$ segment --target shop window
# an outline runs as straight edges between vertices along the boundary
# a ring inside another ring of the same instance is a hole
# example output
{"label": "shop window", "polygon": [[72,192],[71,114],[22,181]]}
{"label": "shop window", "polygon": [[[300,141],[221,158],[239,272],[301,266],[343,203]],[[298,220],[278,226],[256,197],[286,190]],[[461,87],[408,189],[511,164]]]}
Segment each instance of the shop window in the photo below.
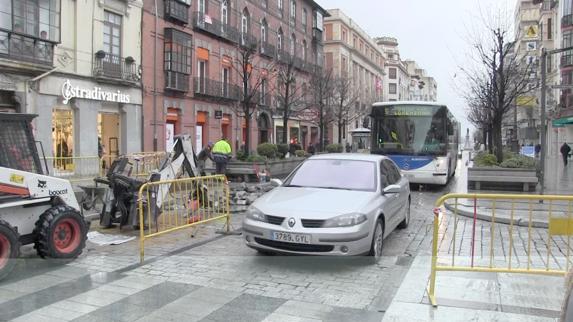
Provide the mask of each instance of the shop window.
{"label": "shop window", "polygon": [[169,28],[165,28],[164,60],[164,68],[166,72],[166,88],[181,91],[188,91],[189,83],[189,76],[191,72],[192,40],[191,35]]}
{"label": "shop window", "polygon": [[232,118],[231,114],[223,114],[221,121],[221,132],[222,138],[226,138],[227,140],[231,141],[231,130]]}
{"label": "shop window", "polygon": [[277,126],[276,129],[276,133],[275,138],[276,136],[276,143],[279,144],[280,144],[286,141],[283,140],[283,127],[281,126]]}
{"label": "shop window", "polygon": [[97,125],[98,139],[101,143],[101,156],[104,168],[108,168],[120,153],[120,121],[119,114],[115,113],[98,113]]}
{"label": "shop window", "polygon": [[52,111],[52,149],[54,158],[52,166],[56,172],[69,171],[73,171],[73,158],[74,137],[73,116],[73,112],[69,110],[56,109]]}
{"label": "shop window", "polygon": [[195,145],[196,151],[201,151],[206,144],[207,136],[207,113],[205,112],[199,111],[201,112],[197,112],[196,121],[196,125],[195,138],[196,140]]}

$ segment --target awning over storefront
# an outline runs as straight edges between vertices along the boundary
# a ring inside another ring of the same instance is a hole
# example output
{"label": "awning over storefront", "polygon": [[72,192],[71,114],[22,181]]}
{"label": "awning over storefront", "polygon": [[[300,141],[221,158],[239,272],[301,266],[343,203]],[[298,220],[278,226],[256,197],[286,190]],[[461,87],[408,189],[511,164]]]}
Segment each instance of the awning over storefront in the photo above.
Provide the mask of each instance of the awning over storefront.
{"label": "awning over storefront", "polygon": [[570,124],[573,124],[573,116],[568,116],[570,117],[566,117],[553,120],[552,123],[553,127],[563,127]]}

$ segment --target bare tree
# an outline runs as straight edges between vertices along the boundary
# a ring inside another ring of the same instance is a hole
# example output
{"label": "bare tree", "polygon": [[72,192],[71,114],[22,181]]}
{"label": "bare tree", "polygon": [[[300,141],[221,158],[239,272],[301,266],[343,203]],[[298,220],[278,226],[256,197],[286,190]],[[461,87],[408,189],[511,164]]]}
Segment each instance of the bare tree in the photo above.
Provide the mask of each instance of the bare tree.
{"label": "bare tree", "polygon": [[502,19],[495,19],[495,23],[487,25],[487,37],[474,42],[473,46],[476,59],[481,66],[477,69],[472,71],[464,70],[470,84],[467,97],[469,105],[479,109],[485,107],[490,136],[488,149],[496,155],[498,162],[503,161],[502,125],[504,119],[516,102],[517,98],[531,92],[535,86],[530,76],[535,70],[535,63],[527,61],[525,56],[515,53],[515,43],[509,40],[509,27],[505,25]]}
{"label": "bare tree", "polygon": [[464,97],[468,105],[468,120],[480,130],[482,135],[482,141],[491,154],[493,151],[493,146],[488,141],[489,137],[491,140],[491,130],[492,126],[491,119],[491,107],[493,104],[493,100],[491,87],[491,83],[487,78],[488,75],[477,74],[468,72],[467,79],[468,77],[467,91]]}
{"label": "bare tree", "polygon": [[288,143],[288,120],[299,113],[310,107],[306,99],[306,84],[297,79],[298,74],[296,70],[294,57],[290,57],[287,61],[277,67],[277,90],[278,110],[281,115],[283,123],[282,134],[282,143],[284,144]]}
{"label": "bare tree", "polygon": [[324,149],[326,127],[333,122],[332,104],[334,89],[334,83],[333,74],[331,69],[325,70],[321,68],[317,68],[312,75],[310,92],[311,91],[313,107],[315,109],[317,116],[317,122],[319,126],[320,138],[318,151],[323,151]]}
{"label": "bare tree", "polygon": [[354,87],[352,80],[347,75],[343,75],[333,80],[334,96],[335,103],[333,112],[335,121],[338,129],[338,143],[342,143],[342,137],[343,129],[349,120],[350,118],[350,113],[353,106],[358,99],[359,95]]}
{"label": "bare tree", "polygon": [[251,140],[251,119],[256,110],[260,100],[260,90],[268,76],[270,71],[274,70],[274,64],[260,57],[257,53],[257,45],[238,46],[238,54],[237,61],[233,65],[233,69],[238,75],[240,83],[239,105],[235,107],[237,116],[244,118],[245,122],[246,134],[244,148],[244,154],[249,155],[250,144]]}

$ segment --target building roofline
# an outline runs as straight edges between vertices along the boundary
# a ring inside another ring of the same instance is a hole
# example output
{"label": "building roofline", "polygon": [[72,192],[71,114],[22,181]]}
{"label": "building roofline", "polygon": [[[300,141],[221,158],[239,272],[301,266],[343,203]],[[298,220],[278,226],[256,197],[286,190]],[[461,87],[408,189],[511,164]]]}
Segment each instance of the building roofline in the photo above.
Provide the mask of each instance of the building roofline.
{"label": "building roofline", "polygon": [[374,36],[373,38],[369,33],[362,29],[362,27],[352,18],[345,13],[342,9],[338,8],[327,9],[329,12],[334,11],[338,12],[338,18],[336,18],[332,15],[327,16],[332,18],[328,21],[325,19],[324,23],[338,21],[342,22],[347,27],[351,30],[355,32],[367,41],[370,46],[381,55],[383,56],[384,52],[379,48]]}
{"label": "building roofline", "polygon": [[308,3],[312,5],[312,7],[317,9],[321,11],[321,13],[323,16],[323,18],[330,17],[330,15],[326,9],[325,9],[319,4],[316,1],[312,0],[304,0]]}

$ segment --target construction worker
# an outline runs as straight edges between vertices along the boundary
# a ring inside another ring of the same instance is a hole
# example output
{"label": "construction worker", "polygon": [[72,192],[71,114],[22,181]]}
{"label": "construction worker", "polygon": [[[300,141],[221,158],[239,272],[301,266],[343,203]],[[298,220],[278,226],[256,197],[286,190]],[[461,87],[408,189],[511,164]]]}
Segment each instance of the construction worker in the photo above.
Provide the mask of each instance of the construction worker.
{"label": "construction worker", "polygon": [[226,167],[229,160],[232,152],[230,144],[225,140],[227,139],[223,138],[216,142],[211,150],[212,152],[213,159],[216,165],[216,174],[226,174]]}
{"label": "construction worker", "polygon": [[197,157],[198,161],[198,169],[201,176],[205,176],[206,175],[205,170],[207,158],[214,162],[213,158],[212,153],[213,142],[209,142],[207,146],[203,149],[200,152]]}

